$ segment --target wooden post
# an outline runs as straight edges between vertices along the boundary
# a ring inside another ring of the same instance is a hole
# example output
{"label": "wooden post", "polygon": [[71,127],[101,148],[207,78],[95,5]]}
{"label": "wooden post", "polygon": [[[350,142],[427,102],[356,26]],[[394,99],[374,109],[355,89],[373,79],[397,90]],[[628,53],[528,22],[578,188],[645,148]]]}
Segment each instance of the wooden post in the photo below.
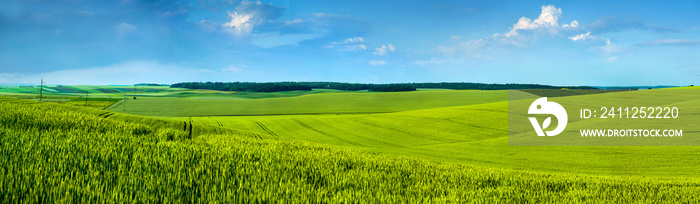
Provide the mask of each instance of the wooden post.
{"label": "wooden post", "polygon": [[86,91],[85,105],[86,108],[88,104],[88,92]]}
{"label": "wooden post", "polygon": [[190,140],[192,136],[192,131],[193,125],[192,127],[192,123],[190,120],[189,126],[190,124],[189,135]]}

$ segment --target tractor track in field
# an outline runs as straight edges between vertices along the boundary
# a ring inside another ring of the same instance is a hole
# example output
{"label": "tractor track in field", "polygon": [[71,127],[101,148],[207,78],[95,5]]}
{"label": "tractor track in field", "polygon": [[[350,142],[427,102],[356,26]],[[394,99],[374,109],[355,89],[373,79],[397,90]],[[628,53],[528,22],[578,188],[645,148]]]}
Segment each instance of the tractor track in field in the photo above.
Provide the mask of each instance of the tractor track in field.
{"label": "tractor track in field", "polygon": [[278,136],[275,132],[271,130],[266,126],[262,123],[258,121],[255,121],[256,124],[266,132],[271,135],[274,136]]}
{"label": "tractor track in field", "polygon": [[259,114],[226,114],[218,115],[214,114],[198,115],[189,115],[192,117],[217,117],[240,116],[284,116],[307,115],[369,115],[374,114],[393,113],[398,111],[389,112],[383,111],[378,111],[376,112],[322,112],[316,113],[312,112],[308,113],[307,112],[295,113],[275,113],[267,114],[263,113]]}
{"label": "tractor track in field", "polygon": [[105,112],[100,114],[97,116],[99,117],[107,118],[115,114],[114,112]]}
{"label": "tractor track in field", "polygon": [[506,131],[507,133],[507,130],[483,126],[471,124],[472,123],[467,123],[459,121],[449,118],[435,118],[431,117],[415,116],[418,117],[422,118],[431,119],[441,120],[445,121],[462,125],[467,126],[474,128],[481,129],[487,129],[501,132]]}
{"label": "tractor track in field", "polygon": [[223,127],[225,126],[218,120],[215,120],[215,122],[216,122],[218,126]]}
{"label": "tractor track in field", "polygon": [[342,141],[356,146],[365,146],[358,143],[345,140],[340,137],[337,136],[330,133],[325,132],[317,129],[297,119],[291,119],[302,126],[311,130],[319,133],[326,136]]}
{"label": "tractor track in field", "polygon": [[447,139],[449,138],[433,137],[428,135],[420,134],[415,133],[402,130],[397,128],[387,127],[376,124],[371,123],[360,120],[354,119],[349,119],[349,120],[362,124],[369,126],[370,126],[381,129],[398,132],[415,137],[419,138],[423,138],[440,141],[451,142],[456,142],[461,140]]}
{"label": "tractor track in field", "polygon": [[125,100],[123,99],[120,100],[116,101],[113,102],[109,105],[102,109],[103,110],[110,110],[117,107],[119,103],[120,104]]}
{"label": "tractor track in field", "polygon": [[[361,138],[365,140],[369,140],[373,141],[373,143],[383,144],[384,145],[394,147],[406,147],[406,146],[388,142],[376,139],[377,135],[373,135],[374,137],[362,134],[360,134],[350,133],[351,131],[346,130],[334,125],[322,124],[328,127],[334,128],[337,130],[344,131],[342,132],[347,132],[351,134],[355,137]],[[350,121],[354,121],[355,120],[349,119]]]}

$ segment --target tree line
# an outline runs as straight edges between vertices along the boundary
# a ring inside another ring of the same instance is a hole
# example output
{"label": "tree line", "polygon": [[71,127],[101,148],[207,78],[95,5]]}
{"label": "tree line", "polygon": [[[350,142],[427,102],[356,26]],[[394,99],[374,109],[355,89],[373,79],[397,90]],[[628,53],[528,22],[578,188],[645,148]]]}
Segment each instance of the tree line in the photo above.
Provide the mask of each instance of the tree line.
{"label": "tree line", "polygon": [[311,90],[312,87],[303,84],[299,84],[295,82],[270,82],[266,83],[246,82],[185,82],[183,83],[177,83],[170,86],[172,88],[206,89],[211,90],[228,91],[251,92],[272,92],[283,91],[306,90]]}
{"label": "tree line", "polygon": [[137,83],[139,84],[134,84],[134,86],[169,86],[171,85],[165,84],[149,83]]}
{"label": "tree line", "polygon": [[353,91],[363,90],[378,91],[410,91],[419,88],[454,89],[500,90],[513,89],[560,89],[564,88],[571,89],[596,89],[598,88],[587,86],[558,86],[534,84],[492,84],[480,83],[458,82],[420,83],[402,83],[380,84],[347,83],[337,82],[183,82],[170,85],[175,88],[203,89],[225,91],[258,92],[271,92],[300,90],[323,89],[329,89]]}
{"label": "tree line", "polygon": [[391,85],[389,86],[380,86],[369,89],[369,91],[378,92],[391,92],[410,91],[416,91],[416,88],[412,86],[406,85]]}

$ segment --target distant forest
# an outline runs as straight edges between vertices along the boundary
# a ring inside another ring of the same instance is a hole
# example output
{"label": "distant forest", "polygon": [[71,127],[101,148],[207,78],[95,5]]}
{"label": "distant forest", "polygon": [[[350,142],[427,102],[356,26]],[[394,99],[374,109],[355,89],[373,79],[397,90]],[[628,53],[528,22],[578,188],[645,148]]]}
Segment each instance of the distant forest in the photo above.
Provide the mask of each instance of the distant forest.
{"label": "distant forest", "polygon": [[393,85],[389,86],[382,86],[376,87],[369,89],[369,91],[380,92],[391,92],[410,91],[416,91],[416,88],[412,86],[406,85]]}
{"label": "distant forest", "polygon": [[225,91],[258,92],[271,92],[300,90],[323,89],[329,89],[353,91],[363,90],[378,91],[410,91],[419,88],[452,89],[466,89],[489,90],[524,89],[560,89],[564,88],[573,89],[598,89],[598,88],[587,86],[556,86],[533,84],[495,84],[456,82],[424,83],[404,83],[382,84],[343,83],[337,82],[268,82],[264,83],[252,82],[184,82],[173,84],[169,87],[176,88],[203,89]]}
{"label": "distant forest", "polygon": [[139,83],[134,85],[135,86],[169,86],[168,84],[164,84],[148,83]]}

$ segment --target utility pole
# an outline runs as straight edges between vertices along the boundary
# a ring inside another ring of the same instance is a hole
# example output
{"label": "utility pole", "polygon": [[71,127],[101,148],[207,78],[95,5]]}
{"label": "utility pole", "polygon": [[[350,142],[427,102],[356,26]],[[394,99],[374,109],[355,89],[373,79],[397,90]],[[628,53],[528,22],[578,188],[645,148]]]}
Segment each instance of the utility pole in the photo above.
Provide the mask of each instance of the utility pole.
{"label": "utility pole", "polygon": [[87,107],[88,103],[88,93],[90,92],[86,91],[85,103],[85,107]]}
{"label": "utility pole", "polygon": [[39,101],[42,101],[43,93],[43,78],[41,79],[40,90],[40,97]]}

